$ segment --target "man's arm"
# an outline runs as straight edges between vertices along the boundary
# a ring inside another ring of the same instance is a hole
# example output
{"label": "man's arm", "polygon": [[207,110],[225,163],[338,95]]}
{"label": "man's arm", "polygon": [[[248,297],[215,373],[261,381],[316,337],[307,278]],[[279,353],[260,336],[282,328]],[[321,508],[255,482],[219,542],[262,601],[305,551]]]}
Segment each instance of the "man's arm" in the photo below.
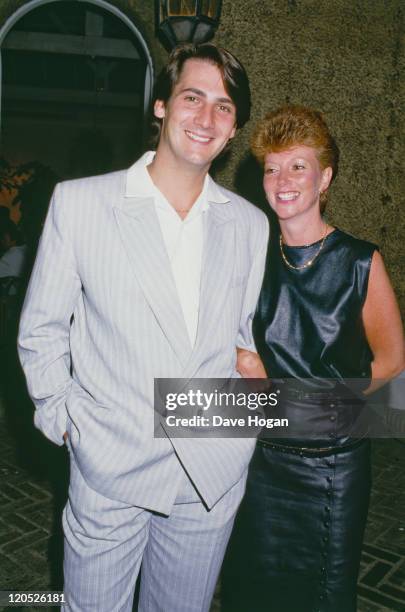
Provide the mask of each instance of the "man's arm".
{"label": "man's arm", "polygon": [[264,216],[258,221],[259,225],[255,242],[257,246],[255,255],[250,272],[241,313],[240,326],[237,341],[237,348],[244,349],[248,351],[256,352],[252,329],[252,323],[255,312],[263,280],[269,236],[269,226],[267,218]]}
{"label": "man's arm", "polygon": [[81,285],[76,266],[67,216],[64,211],[65,204],[61,193],[63,189],[58,185],[55,190],[51,203],[26,296],[21,317],[18,342],[19,355],[27,380],[28,389],[36,408],[34,420],[36,425],[50,439],[57,444],[63,445],[63,435],[66,430],[66,398],[71,385],[69,339],[70,323],[76,301],[81,289]]}

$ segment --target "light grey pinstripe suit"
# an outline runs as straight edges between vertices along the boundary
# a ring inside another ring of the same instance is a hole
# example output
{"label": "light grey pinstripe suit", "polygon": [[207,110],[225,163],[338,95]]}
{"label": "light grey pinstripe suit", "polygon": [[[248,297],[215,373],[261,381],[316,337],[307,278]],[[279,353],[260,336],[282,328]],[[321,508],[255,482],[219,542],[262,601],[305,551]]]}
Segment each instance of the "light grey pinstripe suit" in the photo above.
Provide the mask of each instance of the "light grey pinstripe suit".
{"label": "light grey pinstripe suit", "polygon": [[[169,515],[179,493],[191,486],[185,480],[182,464],[207,508],[211,509],[243,477],[253,449],[253,439],[153,439],[153,377],[227,377],[235,375],[235,345],[253,348],[250,323],[260,288],[268,235],[268,223],[263,213],[239,197],[214,185],[224,203],[211,202],[205,217],[199,324],[195,348],[191,347],[152,199],[125,197],[126,171],[98,177],[62,183],[55,190],[25,302],[20,325],[19,349],[30,392],[36,406],[35,423],[54,443],[61,444],[63,432],[68,431],[73,465],[71,478],[77,483],[71,499],[86,487],[94,508],[108,500],[134,512],[134,506]],[[104,609],[124,610],[128,602]],[[203,609],[200,604],[183,608],[188,611]],[[164,608],[168,612],[178,612],[183,609],[176,605],[176,609]],[[161,610],[157,606],[148,605],[145,610]],[[131,537],[124,531],[123,540]]]}

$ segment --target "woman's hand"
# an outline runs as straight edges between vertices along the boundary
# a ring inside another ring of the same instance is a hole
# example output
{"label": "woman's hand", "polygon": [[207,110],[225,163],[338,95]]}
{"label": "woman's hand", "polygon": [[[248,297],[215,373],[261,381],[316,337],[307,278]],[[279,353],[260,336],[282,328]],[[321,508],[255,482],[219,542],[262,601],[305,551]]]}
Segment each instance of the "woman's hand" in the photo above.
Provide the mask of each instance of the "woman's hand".
{"label": "woman's hand", "polygon": [[362,313],[364,327],[367,339],[373,354],[372,369],[372,382],[365,392],[367,394],[372,393],[405,369],[405,343],[402,323],[397,301],[380,253],[376,251],[373,256],[370,272],[367,295]]}
{"label": "woman's hand", "polygon": [[243,378],[267,378],[267,374],[262,361],[258,354],[254,352],[243,349],[237,347],[237,359],[236,368]]}

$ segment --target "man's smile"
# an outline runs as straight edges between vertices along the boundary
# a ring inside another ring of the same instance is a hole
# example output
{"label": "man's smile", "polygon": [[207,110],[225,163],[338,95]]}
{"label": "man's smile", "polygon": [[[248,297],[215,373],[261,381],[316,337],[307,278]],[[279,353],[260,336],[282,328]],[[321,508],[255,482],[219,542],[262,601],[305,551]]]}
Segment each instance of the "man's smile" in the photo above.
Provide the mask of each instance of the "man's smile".
{"label": "man's smile", "polygon": [[192,140],[198,142],[203,143],[207,143],[213,140],[213,138],[212,137],[208,137],[197,134],[188,130],[185,130],[186,135]]}

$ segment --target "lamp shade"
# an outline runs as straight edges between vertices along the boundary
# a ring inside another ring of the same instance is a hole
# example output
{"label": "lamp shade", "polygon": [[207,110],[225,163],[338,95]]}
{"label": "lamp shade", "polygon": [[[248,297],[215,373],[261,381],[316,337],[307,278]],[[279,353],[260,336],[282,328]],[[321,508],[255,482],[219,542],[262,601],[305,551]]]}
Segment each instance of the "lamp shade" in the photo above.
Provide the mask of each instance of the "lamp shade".
{"label": "lamp shade", "polygon": [[221,10],[222,0],[155,0],[156,8],[156,25],[158,34],[169,47],[173,47],[180,43],[188,42],[199,43],[209,40],[214,34],[219,24]]}

